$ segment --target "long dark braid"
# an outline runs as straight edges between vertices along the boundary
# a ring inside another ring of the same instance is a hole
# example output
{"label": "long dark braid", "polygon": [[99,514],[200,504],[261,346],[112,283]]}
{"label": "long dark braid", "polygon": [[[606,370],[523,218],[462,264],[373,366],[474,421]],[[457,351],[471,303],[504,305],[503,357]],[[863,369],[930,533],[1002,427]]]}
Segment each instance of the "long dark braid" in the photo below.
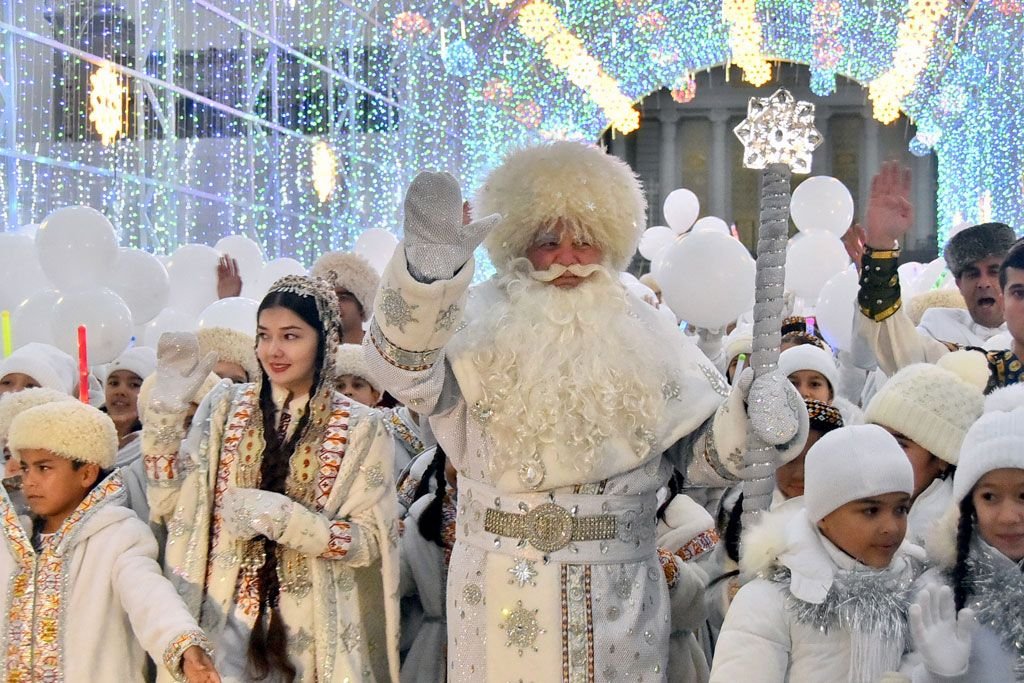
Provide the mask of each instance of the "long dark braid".
{"label": "long dark braid", "polygon": [[970,493],[961,500],[959,507],[960,515],[957,531],[956,544],[956,561],[951,574],[951,581],[953,585],[955,603],[957,612],[964,607],[969,596],[970,590],[968,583],[968,561],[975,520],[975,510]]}
{"label": "long dark braid", "polygon": [[[257,616],[248,644],[248,675],[254,680],[262,680],[273,674],[279,674],[288,682],[294,681],[298,671],[289,658],[287,630],[279,610],[280,582],[278,571],[278,543],[265,537],[260,537],[264,551],[264,561],[257,573],[259,605]],[[273,400],[271,384],[265,370],[261,368],[262,378],[259,401],[263,424],[265,445],[260,468],[260,489],[285,495],[292,454],[308,423],[311,412],[308,402],[290,438],[283,439],[277,428],[277,410]],[[321,379],[320,375],[325,353],[325,336],[312,299],[284,292],[275,292],[263,300],[259,311],[276,306],[288,308],[317,330],[318,341],[313,381],[309,397],[316,395]]]}
{"label": "long dark braid", "polygon": [[[443,538],[443,503],[446,492],[445,464],[446,455],[442,448],[438,445],[428,471],[432,470],[436,487],[433,498],[423,510],[418,521],[418,529],[423,538],[433,542],[440,547],[444,547]],[[421,484],[429,479],[429,473],[425,472]]]}
{"label": "long dark braid", "polygon": [[[729,513],[723,534],[723,543],[727,556],[734,562],[739,563],[742,532],[743,494],[741,493]],[[709,588],[723,581],[739,575],[739,570],[733,570],[717,577],[708,584]]]}

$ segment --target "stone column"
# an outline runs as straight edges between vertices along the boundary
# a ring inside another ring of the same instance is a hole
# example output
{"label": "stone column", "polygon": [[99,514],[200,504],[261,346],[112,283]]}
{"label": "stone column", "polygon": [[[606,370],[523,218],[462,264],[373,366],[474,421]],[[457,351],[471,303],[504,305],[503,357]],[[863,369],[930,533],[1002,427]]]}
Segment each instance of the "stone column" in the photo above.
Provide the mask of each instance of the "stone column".
{"label": "stone column", "polygon": [[816,109],[816,119],[815,124],[823,137],[823,142],[813,154],[812,161],[812,175],[832,175],[832,142],[829,133],[829,121],[832,113],[830,107],[818,105]]}
{"label": "stone column", "polygon": [[880,165],[879,158],[879,123],[872,117],[870,105],[866,105],[862,112],[864,123],[862,142],[862,152],[859,165],[859,190],[857,200],[859,204],[859,214],[863,220],[870,192],[871,179],[878,170]]}
{"label": "stone column", "polygon": [[729,110],[715,110],[708,113],[712,124],[712,135],[710,148],[709,169],[709,192],[710,198],[709,214],[723,219],[728,223],[732,223],[731,210],[731,187],[730,176],[728,172],[729,160],[727,141],[730,133],[728,129]]}
{"label": "stone column", "polygon": [[666,197],[672,191],[679,188],[681,183],[681,176],[677,153],[677,131],[679,116],[678,110],[673,106],[669,108],[664,108],[659,111],[660,131],[660,158],[659,173],[660,195],[658,203],[659,212],[663,205]]}

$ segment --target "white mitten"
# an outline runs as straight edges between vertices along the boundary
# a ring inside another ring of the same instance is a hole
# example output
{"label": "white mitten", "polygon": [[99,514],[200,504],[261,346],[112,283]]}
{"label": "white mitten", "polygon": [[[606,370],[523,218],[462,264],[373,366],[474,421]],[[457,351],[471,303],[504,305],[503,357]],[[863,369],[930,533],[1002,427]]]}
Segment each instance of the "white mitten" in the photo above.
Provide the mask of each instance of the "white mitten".
{"label": "white mitten", "polygon": [[278,493],[249,488],[228,488],[224,493],[222,499],[222,517],[227,533],[241,540],[247,540],[261,535],[277,542],[284,533],[297,503],[286,496]]}
{"label": "white mitten", "polygon": [[767,444],[777,446],[789,443],[799,432],[802,420],[805,420],[806,406],[799,394],[787,377],[777,370],[765,375],[755,378],[752,368],[746,368],[737,380],[737,388],[745,394],[747,413],[752,429],[757,436]]}
{"label": "white mitten", "polygon": [[919,592],[909,611],[911,629],[915,646],[921,656],[926,670],[940,676],[960,676],[967,671],[971,651],[972,633],[977,624],[973,610],[965,608],[956,613],[952,590],[947,586],[930,585]]}
{"label": "white mitten", "polygon": [[153,387],[150,393],[145,410],[164,414],[184,412],[192,401],[217,362],[217,354],[212,351],[200,360],[198,339],[193,333],[169,332],[161,335],[158,345],[157,358],[157,367]]}
{"label": "white mitten", "polygon": [[501,218],[497,213],[463,226],[463,201],[458,181],[450,173],[422,172],[415,177],[406,194],[404,204],[404,240],[406,257],[412,276],[422,282],[450,279],[471,257],[486,235]]}

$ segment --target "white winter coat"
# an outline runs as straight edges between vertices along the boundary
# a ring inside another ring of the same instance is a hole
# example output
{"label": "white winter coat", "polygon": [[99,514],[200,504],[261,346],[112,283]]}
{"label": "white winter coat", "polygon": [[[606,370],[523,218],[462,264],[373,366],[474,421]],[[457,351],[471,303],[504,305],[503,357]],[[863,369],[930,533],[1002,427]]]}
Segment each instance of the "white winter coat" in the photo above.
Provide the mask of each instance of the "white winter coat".
{"label": "white winter coat", "polygon": [[[853,638],[850,632],[840,629],[824,632],[813,624],[800,622],[791,608],[790,597],[812,604],[822,604],[836,581],[842,580],[842,572],[869,571],[825,539],[801,508],[780,526],[780,520],[769,514],[760,526],[748,531],[741,554],[741,568],[746,576],[769,576],[781,567],[792,572],[788,585],[766,578],[755,578],[740,589],[727,613],[719,639],[711,673],[711,683],[757,682],[762,683],[840,683],[853,680]],[[921,549],[904,542],[887,572],[900,578],[908,588],[914,577],[916,561],[924,557]],[[889,650],[891,665],[876,673],[897,669],[904,648],[901,643],[892,643]],[[880,640],[872,645],[886,645]]]}
{"label": "white winter coat", "polygon": [[55,533],[44,540],[40,553],[33,549],[30,536],[14,514],[6,495],[0,495],[4,543],[0,556],[0,583],[11,588],[1,592],[5,647],[0,663],[1,680],[61,681],[65,683],[142,683],[146,662],[144,648],[161,667],[171,664],[177,677],[182,653],[194,644],[209,647],[205,637],[157,563],[157,545],[149,527],[123,505],[127,494],[117,471],[98,485]]}

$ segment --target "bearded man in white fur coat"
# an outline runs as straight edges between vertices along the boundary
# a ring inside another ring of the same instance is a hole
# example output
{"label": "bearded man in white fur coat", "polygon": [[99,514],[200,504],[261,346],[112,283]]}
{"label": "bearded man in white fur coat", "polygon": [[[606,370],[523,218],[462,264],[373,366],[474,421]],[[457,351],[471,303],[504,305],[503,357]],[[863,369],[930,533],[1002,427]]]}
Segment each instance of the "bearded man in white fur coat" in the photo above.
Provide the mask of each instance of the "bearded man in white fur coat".
{"label": "bearded man in white fur coat", "polygon": [[[784,376],[744,377],[734,392],[697,347],[648,305],[626,292],[616,276],[631,259],[645,222],[645,202],[638,181],[627,166],[594,146],[561,142],[515,151],[489,176],[475,200],[475,214],[488,216],[465,225],[460,187],[448,173],[420,173],[405,198],[405,240],[385,270],[365,346],[371,371],[391,394],[425,416],[458,473],[457,529],[447,588],[448,676],[452,682],[659,680],[666,678],[670,624],[665,569],[673,560],[655,549],[656,493],[676,466],[694,484],[721,486],[742,477],[748,418],[763,437],[783,450],[802,447],[808,421],[804,405]],[[498,275],[472,290],[473,251],[483,240]]]}

